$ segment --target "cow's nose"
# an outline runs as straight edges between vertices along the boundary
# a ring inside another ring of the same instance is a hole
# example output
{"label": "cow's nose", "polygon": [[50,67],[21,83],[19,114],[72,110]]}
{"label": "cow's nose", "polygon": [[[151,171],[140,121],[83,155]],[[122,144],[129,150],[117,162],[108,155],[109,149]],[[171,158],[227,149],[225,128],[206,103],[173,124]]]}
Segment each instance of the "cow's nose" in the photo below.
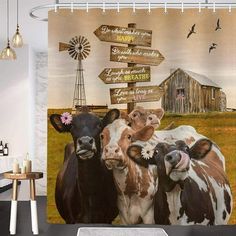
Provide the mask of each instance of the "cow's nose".
{"label": "cow's nose", "polygon": [[178,151],[174,151],[170,153],[165,156],[165,161],[169,162],[173,167],[177,165],[181,159],[181,155]]}
{"label": "cow's nose", "polygon": [[80,148],[85,149],[90,149],[94,142],[94,139],[92,137],[86,136],[84,136],[80,138],[79,137],[77,141],[80,147]]}
{"label": "cow's nose", "polygon": [[118,154],[120,151],[121,150],[119,146],[106,146],[104,149],[105,153],[108,155],[114,154]]}

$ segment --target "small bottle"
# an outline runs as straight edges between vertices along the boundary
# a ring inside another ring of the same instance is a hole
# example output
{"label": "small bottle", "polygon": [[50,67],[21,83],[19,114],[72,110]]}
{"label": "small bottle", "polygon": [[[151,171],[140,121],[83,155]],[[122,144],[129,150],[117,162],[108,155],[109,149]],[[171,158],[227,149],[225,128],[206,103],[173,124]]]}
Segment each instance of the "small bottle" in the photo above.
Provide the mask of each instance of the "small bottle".
{"label": "small bottle", "polygon": [[4,156],[8,156],[9,154],[9,150],[6,142],[4,149],[3,147],[3,154]]}
{"label": "small bottle", "polygon": [[3,144],[1,140],[0,143],[0,152],[3,151]]}

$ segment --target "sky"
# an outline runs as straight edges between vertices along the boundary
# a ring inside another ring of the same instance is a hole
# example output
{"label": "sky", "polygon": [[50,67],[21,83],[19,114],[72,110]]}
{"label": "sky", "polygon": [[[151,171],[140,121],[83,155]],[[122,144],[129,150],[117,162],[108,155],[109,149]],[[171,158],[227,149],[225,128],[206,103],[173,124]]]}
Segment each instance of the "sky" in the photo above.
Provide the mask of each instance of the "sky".
{"label": "sky", "polygon": [[[72,37],[81,35],[86,37],[89,41],[91,45],[91,53],[83,62],[87,104],[105,105],[106,104],[110,107],[125,108],[127,105],[110,105],[110,97],[109,88],[120,87],[126,87],[126,84],[110,85],[106,85],[98,77],[104,68],[111,67],[111,68],[126,67],[126,63],[110,62],[110,46],[115,45],[126,46],[121,44],[105,42],[100,41],[93,32],[102,24],[112,25],[125,27],[130,23],[136,23],[138,29],[143,29],[152,30],[152,42],[151,49],[158,49],[166,59],[158,66],[151,66],[151,82],[136,83],[140,86],[158,85],[169,76],[171,68],[181,68],[205,75],[219,85],[226,94],[227,98],[227,107],[232,108],[236,108],[236,9],[230,13],[226,10],[219,10],[215,13],[206,9],[199,13],[198,9],[190,10],[186,10],[182,14],[180,10],[169,9],[166,15],[161,8],[153,10],[149,15],[146,10],[136,10],[135,14],[129,9],[122,9],[119,14],[114,10],[107,10],[104,15],[100,9],[90,9],[88,13],[82,10],[76,10],[72,13],[68,10],[60,10],[56,13],[53,11],[49,12],[48,30],[49,68],[48,108],[64,108],[72,106],[75,79],[77,64],[69,55],[67,51],[63,52],[58,52],[58,46],[59,42],[63,42],[67,43]],[[195,28],[197,33],[192,35],[188,40],[186,37],[190,29],[193,24],[197,24]],[[154,108],[160,106],[160,102],[147,102],[149,103],[138,104]],[[209,55],[208,48],[213,42],[218,44],[217,48]],[[215,31],[216,23],[219,17],[222,30]]]}

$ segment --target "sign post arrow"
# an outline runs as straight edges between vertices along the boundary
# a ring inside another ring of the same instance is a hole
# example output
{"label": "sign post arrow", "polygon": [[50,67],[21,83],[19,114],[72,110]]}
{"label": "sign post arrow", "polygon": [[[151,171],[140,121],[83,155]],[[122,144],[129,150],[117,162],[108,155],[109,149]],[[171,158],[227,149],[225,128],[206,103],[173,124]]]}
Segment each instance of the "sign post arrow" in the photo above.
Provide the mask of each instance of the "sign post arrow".
{"label": "sign post arrow", "polygon": [[132,48],[120,46],[116,46],[112,45],[110,51],[110,60],[113,61],[127,63],[133,63],[140,64],[157,66],[164,60],[164,56],[157,50],[138,48]]}
{"label": "sign post arrow", "polygon": [[163,96],[164,92],[163,88],[162,88],[158,86],[139,86],[141,87],[136,87],[118,88],[114,88],[110,89],[110,92],[111,104],[121,104],[125,103],[142,102],[158,101]]}
{"label": "sign post arrow", "polygon": [[151,78],[150,71],[150,67],[146,66],[147,67],[136,67],[116,68],[105,68],[98,77],[106,84],[124,83],[143,82],[149,82]]}
{"label": "sign post arrow", "polygon": [[151,30],[147,30],[139,29],[128,27],[124,27],[108,25],[102,25],[94,31],[94,33],[101,41],[126,44],[133,45],[135,45],[151,47],[152,36],[152,32]]}

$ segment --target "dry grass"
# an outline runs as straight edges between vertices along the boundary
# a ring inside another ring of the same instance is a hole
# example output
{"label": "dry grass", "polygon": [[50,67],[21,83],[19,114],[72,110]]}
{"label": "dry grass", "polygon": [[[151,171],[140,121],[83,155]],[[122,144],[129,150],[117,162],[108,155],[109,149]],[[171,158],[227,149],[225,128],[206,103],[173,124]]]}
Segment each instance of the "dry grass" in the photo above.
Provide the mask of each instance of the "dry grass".
{"label": "dry grass", "polygon": [[[166,114],[162,122],[162,128],[174,121],[176,126],[181,125],[190,125],[196,128],[198,132],[206,136],[217,143],[221,149],[225,157],[226,161],[226,165],[227,173],[231,186],[234,198],[234,206],[236,206],[236,113],[204,113],[206,114],[186,115],[180,115]],[[60,134],[55,131],[53,127],[49,123],[48,128],[48,199],[47,211],[48,213],[48,221],[51,223],[64,223],[59,214],[55,205],[54,197],[55,183],[56,178],[58,171],[62,164],[63,160],[64,147],[71,139],[70,134]],[[236,207],[235,207],[232,214],[229,224],[236,224]],[[48,110],[48,114],[57,113],[61,114],[65,110],[54,110]]]}

